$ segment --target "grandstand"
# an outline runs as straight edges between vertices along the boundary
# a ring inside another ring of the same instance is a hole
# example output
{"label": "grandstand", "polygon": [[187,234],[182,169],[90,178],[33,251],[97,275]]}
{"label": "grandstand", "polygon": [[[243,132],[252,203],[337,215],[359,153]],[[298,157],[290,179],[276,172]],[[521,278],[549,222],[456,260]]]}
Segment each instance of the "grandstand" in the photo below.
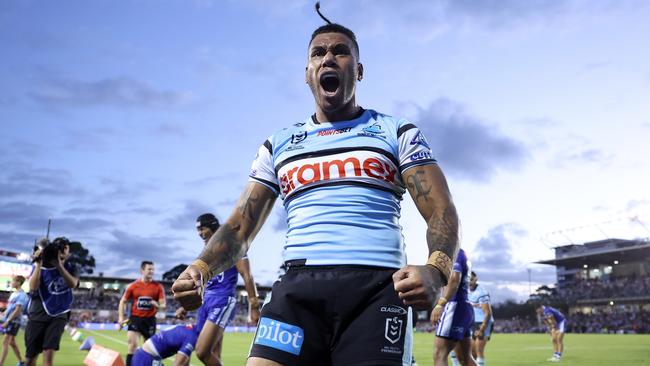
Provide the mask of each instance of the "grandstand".
{"label": "grandstand", "polygon": [[650,239],[635,240],[607,239],[578,245],[574,244],[556,247],[554,259],[540,261],[536,263],[556,266],[557,286],[549,295],[547,301],[566,310],[570,316],[569,329],[574,332],[639,333],[650,333]]}

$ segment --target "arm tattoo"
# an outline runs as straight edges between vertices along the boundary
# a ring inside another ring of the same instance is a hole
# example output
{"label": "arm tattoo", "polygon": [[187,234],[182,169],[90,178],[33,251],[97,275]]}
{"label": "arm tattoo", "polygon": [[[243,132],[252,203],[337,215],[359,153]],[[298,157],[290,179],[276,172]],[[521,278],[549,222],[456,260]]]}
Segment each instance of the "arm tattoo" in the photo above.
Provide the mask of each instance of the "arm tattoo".
{"label": "arm tattoo", "polygon": [[257,194],[253,193],[251,193],[251,195],[238,207],[238,211],[241,213],[242,217],[249,220],[249,221],[253,221],[254,219],[253,206],[254,205],[260,200],[260,198]]}
{"label": "arm tattoo", "polygon": [[426,181],[425,176],[425,172],[420,169],[413,174],[408,177],[407,181],[407,185],[413,190],[415,190],[416,194],[415,201],[418,201],[422,196],[425,201],[429,201],[429,194],[431,190],[430,184]]}
{"label": "arm tattoo", "polygon": [[436,251],[441,251],[449,256],[453,261],[459,246],[459,223],[456,211],[454,206],[451,203],[443,212],[441,216],[434,213],[429,222],[426,236],[430,254]]}
{"label": "arm tattoo", "polygon": [[215,275],[224,271],[232,267],[244,254],[246,250],[244,243],[240,241],[236,238],[236,230],[225,222],[212,237],[201,253],[199,258],[210,265],[210,268]]}

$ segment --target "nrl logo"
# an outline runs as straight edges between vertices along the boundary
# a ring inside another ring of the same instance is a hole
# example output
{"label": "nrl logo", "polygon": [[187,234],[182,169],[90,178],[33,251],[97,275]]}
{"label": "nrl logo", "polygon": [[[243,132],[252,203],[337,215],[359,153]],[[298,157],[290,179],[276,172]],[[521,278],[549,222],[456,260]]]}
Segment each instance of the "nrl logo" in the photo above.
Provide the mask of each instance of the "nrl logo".
{"label": "nrl logo", "polygon": [[303,131],[296,134],[292,134],[291,141],[292,144],[298,144],[304,141],[307,137],[307,131]]}
{"label": "nrl logo", "polygon": [[393,344],[399,341],[401,337],[401,332],[403,321],[397,317],[387,318],[386,321],[385,334],[385,338]]}

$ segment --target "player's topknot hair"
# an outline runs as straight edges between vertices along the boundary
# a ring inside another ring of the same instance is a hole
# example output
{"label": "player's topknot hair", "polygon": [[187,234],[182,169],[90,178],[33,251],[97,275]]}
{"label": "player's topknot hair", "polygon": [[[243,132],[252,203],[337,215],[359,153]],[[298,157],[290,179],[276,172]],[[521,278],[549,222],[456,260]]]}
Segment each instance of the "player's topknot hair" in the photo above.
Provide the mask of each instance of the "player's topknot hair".
{"label": "player's topknot hair", "polygon": [[321,13],[320,8],[320,3],[318,0],[315,5],[315,9],[318,14],[327,24],[319,27],[311,34],[310,44],[317,35],[324,33],[340,33],[346,35],[350,39],[351,39],[356,49],[356,56],[359,57],[359,47],[357,41],[356,36],[353,31],[346,27],[342,25],[332,22]]}

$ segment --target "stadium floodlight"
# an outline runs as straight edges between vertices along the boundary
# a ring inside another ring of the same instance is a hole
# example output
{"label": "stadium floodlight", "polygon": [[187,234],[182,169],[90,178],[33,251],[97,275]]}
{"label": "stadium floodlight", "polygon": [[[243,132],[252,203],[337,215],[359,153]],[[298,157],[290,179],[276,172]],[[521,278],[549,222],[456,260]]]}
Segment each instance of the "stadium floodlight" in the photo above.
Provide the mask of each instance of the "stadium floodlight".
{"label": "stadium floodlight", "polygon": [[611,306],[615,305],[614,304],[614,301],[610,301],[609,304]]}
{"label": "stadium floodlight", "polygon": [[619,262],[620,261],[616,260],[613,262],[615,265],[619,264]]}
{"label": "stadium floodlight", "polygon": [[583,268],[588,268],[588,266],[589,265],[585,264],[584,263]]}

